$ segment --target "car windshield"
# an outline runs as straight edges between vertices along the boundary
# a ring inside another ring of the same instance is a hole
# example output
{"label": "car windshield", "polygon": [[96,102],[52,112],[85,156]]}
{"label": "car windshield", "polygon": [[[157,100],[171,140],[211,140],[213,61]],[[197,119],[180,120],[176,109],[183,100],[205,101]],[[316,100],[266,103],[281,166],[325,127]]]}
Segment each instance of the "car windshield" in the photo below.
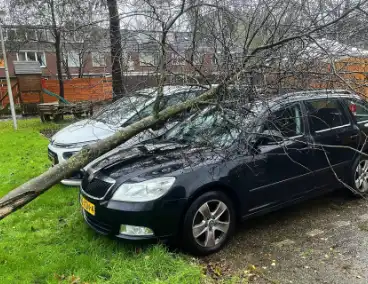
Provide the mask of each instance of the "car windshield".
{"label": "car windshield", "polygon": [[107,124],[115,126],[120,126],[125,121],[142,109],[150,103],[153,97],[148,95],[139,93],[134,93],[136,94],[130,96],[126,96],[118,100],[105,108],[98,113],[92,118],[95,120],[100,121]]}
{"label": "car windshield", "polygon": [[239,134],[239,130],[236,126],[236,119],[235,119],[229,115],[224,114],[218,111],[207,111],[201,113],[178,125],[164,135],[163,139],[167,140],[184,141],[182,142],[211,145],[221,147],[230,145],[235,140]]}
{"label": "car windshield", "polygon": [[218,147],[225,147],[230,146],[239,136],[241,132],[243,137],[251,128],[254,128],[254,124],[258,115],[263,109],[262,104],[256,102],[249,106],[244,113],[231,111],[230,109],[219,110],[214,108],[205,110],[198,114],[193,116],[187,120],[180,123],[167,132],[161,139],[166,140],[182,141],[182,142],[212,145]]}

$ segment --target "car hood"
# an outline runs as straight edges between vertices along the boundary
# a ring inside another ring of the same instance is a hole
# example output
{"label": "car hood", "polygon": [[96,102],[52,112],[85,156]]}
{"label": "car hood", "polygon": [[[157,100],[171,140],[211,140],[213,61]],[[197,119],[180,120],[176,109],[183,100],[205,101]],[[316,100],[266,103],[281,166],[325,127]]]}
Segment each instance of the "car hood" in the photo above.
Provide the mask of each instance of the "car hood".
{"label": "car hood", "polygon": [[54,143],[58,145],[71,145],[75,144],[92,142],[106,138],[114,134],[119,128],[92,119],[88,119],[79,121],[68,126],[57,132],[51,139],[51,143]]}
{"label": "car hood", "polygon": [[160,142],[153,140],[152,141],[140,144],[134,147],[127,149],[116,149],[107,156],[102,159],[97,159],[85,167],[85,171],[89,179],[92,179],[95,175],[102,174],[117,180],[129,180],[138,181],[156,177],[178,171],[192,170],[196,167],[206,164],[212,164],[223,160],[223,155],[221,151],[199,146],[195,147],[184,144],[178,143]]}

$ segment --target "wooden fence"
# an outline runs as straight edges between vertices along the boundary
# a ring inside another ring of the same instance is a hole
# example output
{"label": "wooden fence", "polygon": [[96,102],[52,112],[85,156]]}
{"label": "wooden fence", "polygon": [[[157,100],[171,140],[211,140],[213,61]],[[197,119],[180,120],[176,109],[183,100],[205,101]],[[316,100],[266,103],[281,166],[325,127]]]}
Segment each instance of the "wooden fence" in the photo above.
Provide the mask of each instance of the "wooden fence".
{"label": "wooden fence", "polygon": [[[76,78],[78,79],[66,80],[64,82],[64,95],[65,99],[71,102],[84,101],[100,101],[112,99],[112,89],[111,80],[103,78]],[[17,98],[18,90],[16,84],[17,80],[12,80],[13,94],[16,104],[34,104],[42,102],[56,102],[57,98],[46,94],[32,93],[21,93],[21,96]],[[53,79],[51,80],[45,80],[44,84],[44,88],[56,94],[59,94],[59,84],[58,80]],[[7,93],[7,87],[6,82],[0,81],[0,101]],[[0,108],[4,107],[10,102],[7,96],[1,103]]]}
{"label": "wooden fence", "polygon": [[[76,78],[69,80],[64,80],[64,95],[65,99],[71,102],[84,101],[101,101],[110,100],[112,97],[112,85],[111,78]],[[157,86],[158,78],[157,74],[150,74],[152,75],[124,76],[124,86],[127,92],[131,92],[139,89]],[[57,101],[57,98],[46,94],[32,93],[22,93],[18,99],[14,99],[16,104],[37,104],[43,102],[47,103]],[[188,83],[206,83],[202,80],[194,80],[189,77],[185,76],[171,75],[173,76],[168,76],[167,81],[168,84],[180,85]],[[44,88],[56,94],[59,94],[59,82],[55,79],[50,79],[48,80],[44,80]],[[8,97],[1,100],[7,92],[6,80],[0,80],[0,109],[9,103]],[[18,79],[14,78],[12,82],[14,98],[18,92],[18,89],[16,85]],[[217,79],[210,78],[214,83]]]}

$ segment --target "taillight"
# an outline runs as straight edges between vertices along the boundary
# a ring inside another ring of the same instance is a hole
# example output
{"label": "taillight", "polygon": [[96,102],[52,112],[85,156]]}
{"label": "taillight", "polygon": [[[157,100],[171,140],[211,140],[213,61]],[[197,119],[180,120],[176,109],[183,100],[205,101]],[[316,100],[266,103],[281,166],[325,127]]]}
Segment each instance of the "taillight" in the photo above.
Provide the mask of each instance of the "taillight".
{"label": "taillight", "polygon": [[350,111],[354,114],[356,114],[357,108],[356,104],[352,103],[351,105],[350,103],[350,107],[349,105]]}

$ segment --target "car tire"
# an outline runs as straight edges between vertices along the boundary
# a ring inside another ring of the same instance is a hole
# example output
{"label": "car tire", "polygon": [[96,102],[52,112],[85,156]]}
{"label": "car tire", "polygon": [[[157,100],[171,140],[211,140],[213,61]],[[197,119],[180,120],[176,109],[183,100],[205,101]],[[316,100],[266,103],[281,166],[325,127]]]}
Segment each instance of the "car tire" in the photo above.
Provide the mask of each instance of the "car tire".
{"label": "car tire", "polygon": [[219,251],[227,242],[233,234],[235,228],[236,218],[235,210],[232,202],[227,195],[220,191],[211,191],[203,194],[195,199],[189,207],[185,215],[182,230],[182,244],[185,249],[192,254],[200,256],[208,255]]}
{"label": "car tire", "polygon": [[351,189],[349,189],[352,195],[356,197],[363,198],[368,196],[368,156],[366,156],[362,155],[362,156],[357,157],[352,166],[349,185],[350,185]]}

